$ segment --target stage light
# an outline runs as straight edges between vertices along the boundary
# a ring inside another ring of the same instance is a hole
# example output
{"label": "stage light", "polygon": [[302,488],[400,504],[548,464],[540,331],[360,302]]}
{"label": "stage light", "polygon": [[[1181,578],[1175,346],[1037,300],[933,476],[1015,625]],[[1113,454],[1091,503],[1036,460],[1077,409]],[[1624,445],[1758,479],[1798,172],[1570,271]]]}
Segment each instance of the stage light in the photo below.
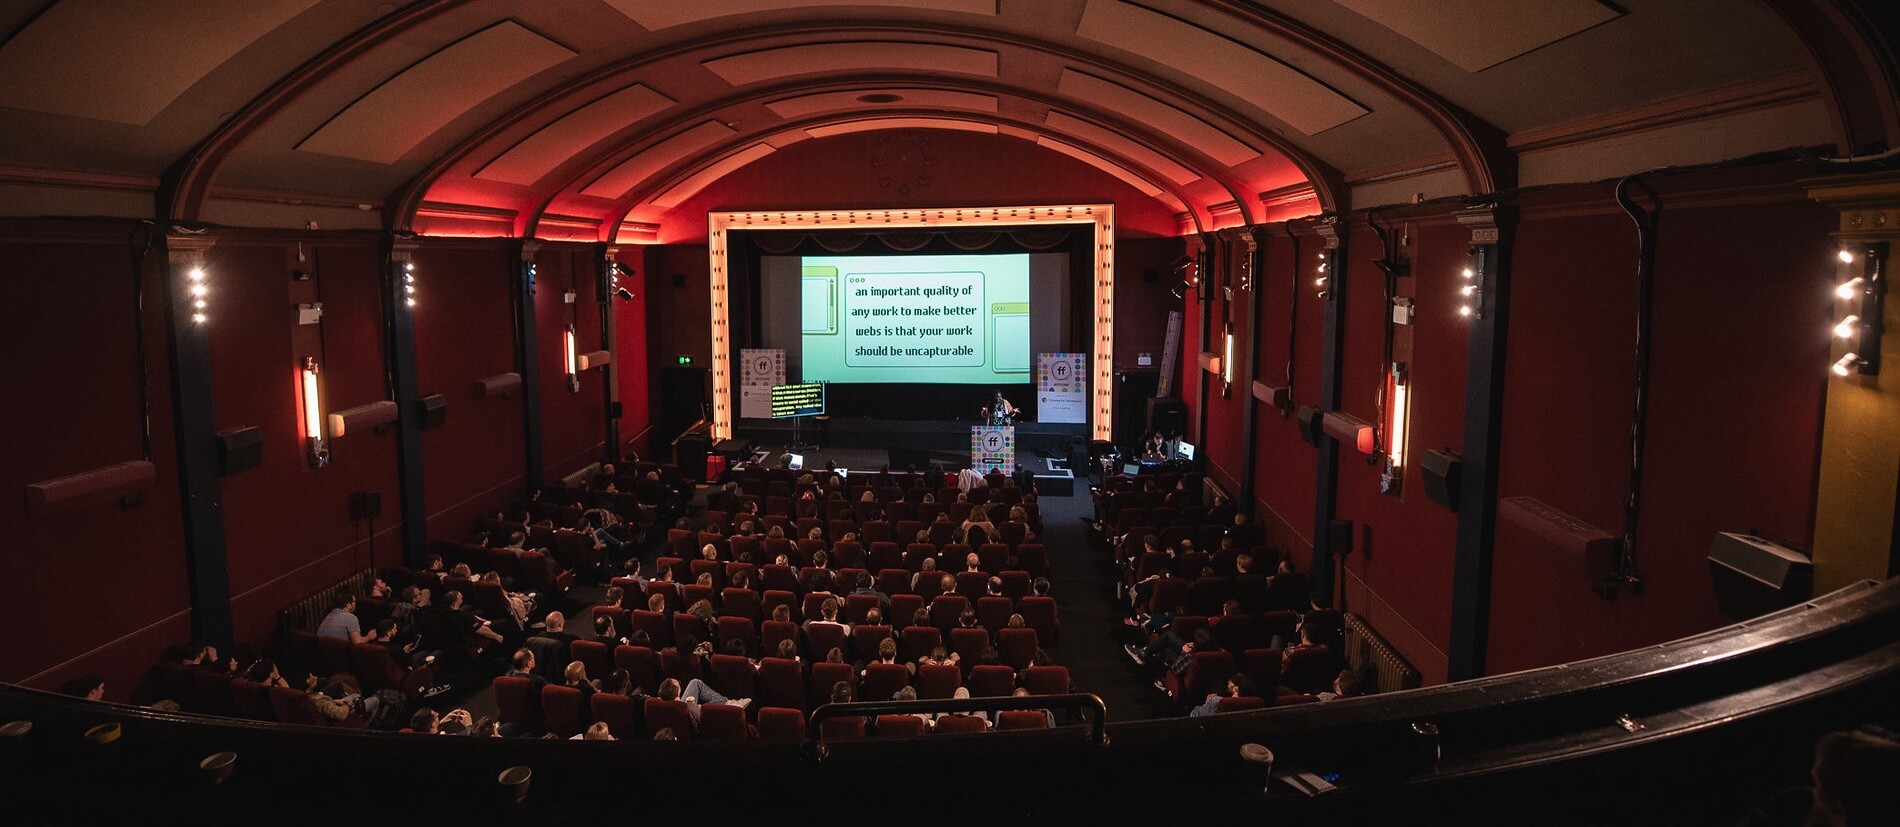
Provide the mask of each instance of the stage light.
{"label": "stage light", "polygon": [[1857,354],[1850,352],[1842,357],[1833,364],[1832,370],[1836,375],[1844,377],[1848,376],[1851,369],[1858,364],[1859,358]]}
{"label": "stage light", "polygon": [[1178,282],[1171,290],[1172,295],[1177,299],[1185,299],[1185,294],[1190,285],[1184,280]]}
{"label": "stage light", "polygon": [[403,277],[405,306],[412,308],[417,304],[417,295],[416,278],[414,273],[415,269],[413,262],[406,262],[404,266],[404,272]]}
{"label": "stage light", "polygon": [[303,433],[306,442],[307,456],[313,467],[321,467],[327,464],[329,457],[324,438],[324,418],[321,404],[318,378],[321,366],[315,357],[303,357],[300,368],[300,390],[303,418]]}
{"label": "stage light", "polygon": [[1834,335],[1839,338],[1846,339],[1852,337],[1858,330],[1859,316],[1850,314],[1838,323],[1833,329]]}
{"label": "stage light", "polygon": [[1860,293],[1865,282],[1865,278],[1856,276],[1836,288],[1835,293],[1838,298],[1844,300],[1850,300],[1854,298]]}
{"label": "stage light", "polygon": [[1853,253],[1846,249],[1842,249],[1836,254],[1842,263],[1850,264],[1855,261],[1855,257]]}
{"label": "stage light", "polygon": [[635,297],[631,291],[624,287],[616,287],[614,293],[617,297],[623,301],[632,301]]}
{"label": "stage light", "polygon": [[[1482,299],[1482,280],[1478,278],[1478,269],[1474,266],[1467,266],[1461,269],[1460,277],[1465,280],[1459,289],[1462,304],[1459,308],[1459,315],[1467,319],[1481,315]],[[1479,254],[1478,248],[1471,248],[1470,255],[1475,256]]]}

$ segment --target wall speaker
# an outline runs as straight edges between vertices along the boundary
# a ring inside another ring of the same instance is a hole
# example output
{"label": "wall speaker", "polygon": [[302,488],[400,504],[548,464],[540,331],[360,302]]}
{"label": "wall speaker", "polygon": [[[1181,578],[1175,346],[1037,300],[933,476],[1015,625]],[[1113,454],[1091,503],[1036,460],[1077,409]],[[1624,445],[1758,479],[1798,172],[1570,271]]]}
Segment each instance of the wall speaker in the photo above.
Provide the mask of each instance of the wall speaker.
{"label": "wall speaker", "polygon": [[1256,399],[1283,412],[1287,410],[1291,402],[1290,387],[1269,385],[1255,380],[1252,384],[1252,393]]}
{"label": "wall speaker", "polygon": [[1296,413],[1296,420],[1301,439],[1311,445],[1318,446],[1320,412],[1313,406],[1300,406]]}
{"label": "wall speaker", "polygon": [[1808,557],[1796,550],[1762,538],[1744,534],[1723,532],[1716,534],[1707,560],[1719,609],[1732,620],[1743,620],[1803,602],[1812,596],[1812,564]]}
{"label": "wall speaker", "polygon": [[381,400],[370,403],[334,412],[329,415],[329,435],[332,439],[341,437],[351,432],[359,432],[384,426],[396,421],[399,410],[393,401]]}
{"label": "wall speaker", "polygon": [[1370,422],[1340,411],[1329,411],[1321,418],[1323,431],[1343,444],[1350,446],[1362,454],[1372,454],[1376,446],[1373,426]]}
{"label": "wall speaker", "polygon": [[1185,434],[1187,430],[1187,407],[1184,401],[1177,398],[1150,398],[1147,402],[1147,433],[1158,432],[1166,434]]}
{"label": "wall speaker", "polygon": [[32,483],[26,487],[26,506],[29,517],[38,517],[51,511],[79,509],[139,495],[156,485],[157,472],[155,463],[140,460],[92,469],[68,476]]}
{"label": "wall speaker", "polygon": [[217,448],[220,476],[226,476],[261,465],[263,443],[261,427],[247,426],[217,432]]}
{"label": "wall speaker", "polygon": [[603,350],[598,350],[581,354],[577,357],[580,370],[586,370],[601,367],[611,363],[612,357],[611,351]]}
{"label": "wall speaker", "polygon": [[508,372],[476,380],[474,384],[475,395],[479,398],[486,398],[507,395],[519,389],[522,383],[522,378],[520,374],[515,372]]}
{"label": "wall speaker", "polygon": [[1421,456],[1420,465],[1426,496],[1432,501],[1453,512],[1458,511],[1458,493],[1460,486],[1462,462],[1461,454],[1449,451],[1428,450]]}
{"label": "wall speaker", "polygon": [[353,521],[378,519],[381,515],[382,507],[382,499],[379,491],[357,491],[350,494],[350,513]]}
{"label": "wall speaker", "polygon": [[1352,521],[1343,519],[1333,519],[1328,522],[1328,542],[1331,553],[1338,557],[1343,557],[1353,551],[1353,531],[1354,525]]}
{"label": "wall speaker", "polygon": [[429,429],[441,426],[446,421],[446,410],[448,401],[445,395],[437,393],[423,396],[418,398],[417,402],[419,413],[419,428],[424,429]]}
{"label": "wall speaker", "polygon": [[1502,521],[1512,523],[1532,533],[1565,554],[1579,559],[1587,576],[1594,583],[1613,574],[1615,554],[1621,540],[1607,532],[1532,497],[1512,497],[1499,501],[1498,517]]}

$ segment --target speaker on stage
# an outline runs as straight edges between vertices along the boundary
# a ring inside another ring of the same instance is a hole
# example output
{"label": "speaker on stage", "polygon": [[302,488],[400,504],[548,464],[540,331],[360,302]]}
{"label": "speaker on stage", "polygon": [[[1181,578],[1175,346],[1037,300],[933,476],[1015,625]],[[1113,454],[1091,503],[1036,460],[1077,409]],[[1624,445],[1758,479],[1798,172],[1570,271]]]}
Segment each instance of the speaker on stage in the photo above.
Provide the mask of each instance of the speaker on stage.
{"label": "speaker on stage", "polygon": [[1150,398],[1147,402],[1146,433],[1187,434],[1187,407],[1183,399],[1171,398]]}
{"label": "speaker on stage", "polygon": [[690,480],[705,481],[707,476],[707,459],[711,451],[712,443],[704,428],[682,434],[673,444],[675,461],[684,477]]}
{"label": "speaker on stage", "polygon": [[695,366],[661,368],[655,426],[655,432],[664,439],[679,435],[704,416],[709,392],[710,375],[707,368]]}
{"label": "speaker on stage", "polygon": [[1458,510],[1458,493],[1461,476],[1462,458],[1460,453],[1438,450],[1427,450],[1421,457],[1420,468],[1427,498],[1453,512]]}

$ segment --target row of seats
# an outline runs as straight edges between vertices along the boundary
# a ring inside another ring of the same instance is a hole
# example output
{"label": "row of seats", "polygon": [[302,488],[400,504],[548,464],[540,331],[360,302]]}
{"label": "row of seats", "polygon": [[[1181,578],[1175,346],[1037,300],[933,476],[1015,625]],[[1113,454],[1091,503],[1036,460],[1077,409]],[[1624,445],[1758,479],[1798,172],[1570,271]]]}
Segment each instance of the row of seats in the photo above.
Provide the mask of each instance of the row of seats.
{"label": "row of seats", "polygon": [[674,648],[700,641],[712,641],[716,651],[725,652],[735,640],[752,656],[776,654],[781,641],[791,640],[808,660],[822,660],[835,648],[847,658],[863,661],[874,657],[880,640],[891,637],[898,641],[900,660],[915,661],[940,646],[964,659],[966,668],[993,648],[1000,662],[1021,670],[1034,663],[1041,652],[1047,658],[1044,636],[1035,626],[1005,627],[994,630],[980,626],[943,628],[923,625],[855,624],[848,631],[843,625],[769,620],[756,624],[746,617],[719,616],[710,630],[701,619],[688,613],[665,614],[643,610],[629,611],[603,606],[593,608],[594,614],[611,616],[621,636],[632,640],[637,631],[656,649]]}
{"label": "row of seats", "polygon": [[[899,570],[885,570],[874,582],[881,592],[887,585],[893,590],[884,592],[891,606],[883,619],[889,623],[910,624],[920,610],[928,610],[930,624],[946,632],[955,627],[966,609],[975,609],[978,624],[994,631],[1005,626],[1010,615],[1021,614],[1029,627],[1038,630],[1050,646],[1059,645],[1060,621],[1055,598],[1027,593],[1029,584],[1026,572],[1003,572],[1003,595],[986,595],[988,576],[959,578],[959,591],[930,598],[897,590],[895,580],[905,575]],[[717,614],[761,623],[772,617],[777,606],[786,606],[793,622],[820,619],[823,602],[838,599],[841,609],[840,618],[849,623],[863,623],[870,609],[883,607],[877,594],[847,594],[843,585],[838,592],[812,591],[802,593],[788,589],[766,589],[762,592],[731,585],[723,589],[688,583],[673,589],[654,589],[653,593],[662,595],[670,612],[680,612],[705,599]],[[648,613],[649,599],[637,581],[617,577],[611,582],[622,587],[623,597],[616,609]],[[973,600],[966,589],[975,589]]]}
{"label": "row of seats", "polygon": [[[818,663],[807,669],[796,660],[765,658],[756,669],[742,657],[714,656],[704,673],[661,674],[640,647],[621,646],[614,651],[614,662],[636,675],[636,695],[622,696],[600,691],[592,697],[628,698],[631,704],[644,695],[645,726],[618,716],[634,710],[610,710],[608,715],[581,707],[581,690],[548,683],[537,695],[534,681],[526,677],[502,676],[493,682],[499,720],[525,732],[549,731],[566,738],[580,731],[594,720],[607,720],[615,733],[636,732],[651,738],[655,708],[681,738],[691,737],[691,719],[683,702],[665,701],[653,696],[659,677],[674,677],[684,684],[697,677],[727,698],[752,698],[750,705],[701,704],[701,736],[705,735],[706,714],[715,711],[743,726],[750,717],[766,727],[771,709],[793,710],[802,716],[831,701],[833,689],[840,681],[852,687],[854,699],[888,699],[909,685],[921,700],[951,699],[961,687],[973,697],[1009,697],[1019,686],[1033,696],[1068,694],[1072,689],[1067,669],[1060,666],[1036,666],[1019,672],[1000,666],[978,666],[966,680],[955,666],[922,666],[914,678],[904,666],[872,663],[860,675],[850,664]],[[675,710],[686,714],[685,731],[666,713]],[[731,734],[739,729],[716,729]]]}
{"label": "row of seats", "polygon": [[667,539],[669,554],[658,561],[676,563],[680,560],[702,560],[704,546],[712,545],[718,561],[760,565],[773,564],[782,554],[792,565],[802,568],[813,563],[819,550],[824,552],[830,568],[906,569],[913,573],[923,571],[927,559],[938,570],[952,572],[964,570],[969,554],[976,553],[980,570],[993,573],[1020,568],[1035,577],[1050,576],[1052,568],[1046,546],[1039,542],[1025,542],[1013,547],[1000,542],[978,544],[913,542],[905,545],[892,541],[826,541],[811,539],[793,541],[785,538],[737,537],[726,539],[682,529],[669,529]]}

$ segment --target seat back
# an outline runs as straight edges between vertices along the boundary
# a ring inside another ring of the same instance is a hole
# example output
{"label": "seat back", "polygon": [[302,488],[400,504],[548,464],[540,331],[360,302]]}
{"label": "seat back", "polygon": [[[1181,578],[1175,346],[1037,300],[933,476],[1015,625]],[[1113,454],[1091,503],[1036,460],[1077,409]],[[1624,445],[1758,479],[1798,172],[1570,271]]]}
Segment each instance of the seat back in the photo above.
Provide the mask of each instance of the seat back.
{"label": "seat back", "polygon": [[1021,598],[1016,609],[1024,616],[1025,624],[1036,631],[1043,646],[1050,647],[1058,646],[1060,626],[1055,598],[1031,595]]}
{"label": "seat back", "polygon": [[971,669],[968,684],[972,697],[1006,697],[1012,694],[1015,687],[1015,670],[1003,665],[978,665]]}
{"label": "seat back", "polygon": [[802,709],[785,707],[764,707],[759,710],[757,716],[757,738],[763,741],[802,741],[805,736],[805,717]]}
{"label": "seat back", "polygon": [[756,649],[758,638],[753,620],[742,616],[722,616],[717,619],[717,631],[716,652],[723,653],[729,651],[729,642],[737,640],[743,645],[748,655],[757,655]]}
{"label": "seat back", "polygon": [[869,610],[875,608],[881,609],[881,603],[877,596],[868,594],[851,594],[844,597],[844,621],[851,624],[861,624],[866,622],[866,616]]}
{"label": "seat back", "polygon": [[696,725],[686,702],[676,700],[670,701],[650,696],[644,703],[644,716],[647,728],[645,737],[650,738],[663,729],[671,729],[679,741],[693,740],[696,735]]}
{"label": "seat back", "polygon": [[[371,693],[387,689],[401,690],[406,670],[398,666],[387,648],[377,642],[354,645],[352,651],[355,667],[354,671],[361,681],[363,690]],[[207,701],[201,694],[200,704],[204,705]],[[224,714],[205,709],[213,714]]]}
{"label": "seat back", "polygon": [[1009,598],[984,596],[977,600],[978,622],[993,635],[1007,627],[1009,616],[1014,613],[1014,607]]}
{"label": "seat back", "polygon": [[259,721],[275,721],[266,687],[261,684],[241,678],[231,680],[229,688],[233,706],[236,715],[247,719]]}
{"label": "seat back", "polygon": [[853,667],[848,663],[833,663],[819,662],[811,665],[807,695],[813,708],[829,701],[834,687],[838,682],[845,682],[856,688],[856,682]]}
{"label": "seat back", "polygon": [[547,731],[561,738],[568,738],[581,732],[587,724],[582,691],[576,688],[550,684],[542,688],[541,700]]}
{"label": "seat back", "polygon": [[759,593],[746,588],[728,587],[721,592],[722,615],[743,617],[754,623],[764,620],[763,606]]}
{"label": "seat back", "polygon": [[755,669],[747,658],[733,655],[715,654],[710,658],[708,682],[716,692],[730,699],[754,697],[757,693]]}
{"label": "seat back", "polygon": [[823,721],[820,727],[823,738],[827,740],[855,740],[864,738],[866,734],[866,719],[861,716],[848,716],[846,717],[828,718]]}
{"label": "seat back", "polygon": [[589,714],[592,721],[605,723],[613,736],[618,739],[631,740],[640,738],[640,711],[638,703],[634,697],[603,692],[596,692],[591,696]]}
{"label": "seat back", "polygon": [[513,724],[524,733],[540,732],[543,728],[543,713],[540,696],[535,690],[533,681],[524,677],[502,676],[494,679],[493,687],[497,709],[497,720],[504,724]]}
{"label": "seat back", "polygon": [[909,593],[911,589],[912,572],[905,568],[893,567],[878,570],[875,579],[875,588],[887,596]]}
{"label": "seat back", "polygon": [[806,689],[802,664],[798,661],[768,656],[761,661],[758,674],[758,703],[767,707],[780,707],[803,709],[806,704]]}
{"label": "seat back", "polygon": [[612,650],[603,642],[592,640],[579,640],[570,645],[570,654],[573,659],[582,663],[590,680],[606,678],[613,670],[614,659]]}
{"label": "seat back", "polygon": [[948,631],[955,627],[961,614],[969,605],[968,599],[960,594],[954,595],[940,595],[930,603],[930,616],[932,624],[942,630]]}
{"label": "seat back", "polygon": [[909,684],[909,671],[905,666],[898,664],[873,663],[866,666],[858,691],[857,697],[864,700],[889,700],[900,690]]}
{"label": "seat back", "polygon": [[893,715],[880,715],[875,718],[875,728],[879,737],[920,737],[926,734],[925,724],[923,719],[911,714],[897,714]]}
{"label": "seat back", "polygon": [[1335,659],[1325,647],[1300,647],[1284,653],[1280,683],[1297,692],[1310,694],[1330,690],[1337,673],[1335,669]]}
{"label": "seat back", "polygon": [[927,664],[919,666],[916,681],[916,689],[920,699],[929,700],[947,699],[953,696],[956,689],[962,685],[961,671],[956,665],[934,665]]}
{"label": "seat back", "polygon": [[1246,696],[1248,697],[1224,697],[1219,700],[1216,710],[1216,714],[1224,714],[1264,709],[1267,705],[1265,700],[1260,697]]}
{"label": "seat back", "polygon": [[823,660],[833,648],[839,649],[848,659],[850,653],[845,628],[839,625],[826,623],[813,623],[806,626],[806,637],[809,648],[807,653],[810,659],[815,662]]}
{"label": "seat back", "polygon": [[659,658],[655,650],[647,647],[627,645],[620,645],[613,650],[615,668],[626,669],[631,677],[634,687],[645,693],[650,694],[656,691],[660,680]]}
{"label": "seat back", "polygon": [[651,647],[664,648],[674,644],[672,626],[665,613],[643,610],[630,612],[630,628],[626,631],[630,636],[635,629],[647,633]]}
{"label": "seat back", "polygon": [[760,637],[761,654],[768,657],[777,655],[780,641],[789,640],[796,645],[800,639],[798,625],[791,621],[768,621],[760,625]]}
{"label": "seat back", "polygon": [[1017,568],[1027,572],[1030,578],[1049,576],[1050,570],[1047,551],[1044,544],[1023,542],[1016,546]]}
{"label": "seat back", "polygon": [[914,594],[904,593],[890,594],[891,602],[891,616],[885,619],[893,625],[910,624],[917,611],[925,606],[924,598]]}
{"label": "seat back", "polygon": [[1010,549],[1008,545],[998,542],[990,542],[977,547],[977,552],[982,570],[987,573],[994,574],[1011,568],[1009,563]]}
{"label": "seat back", "polygon": [[[316,640],[318,644],[320,673],[327,676],[346,671],[353,671],[354,665],[353,644],[347,638],[320,637]],[[188,698],[175,698],[188,709],[192,708]]]}
{"label": "seat back", "polygon": [[1182,689],[1177,698],[1184,702],[1198,704],[1208,694],[1222,691],[1235,670],[1235,662],[1232,654],[1225,651],[1194,651],[1187,671],[1181,681]]}
{"label": "seat back", "polygon": [[729,704],[703,704],[700,709],[699,738],[711,740],[744,740],[750,737],[744,708]]}
{"label": "seat back", "polygon": [[984,718],[973,715],[944,715],[937,718],[935,722],[935,734],[970,734],[983,733],[988,730],[988,725]]}
{"label": "seat back", "polygon": [[899,640],[899,657],[901,661],[908,663],[914,662],[929,654],[933,649],[942,644],[941,633],[934,627],[926,626],[908,626],[903,628]]}
{"label": "seat back", "polygon": [[998,713],[996,730],[1008,730],[1043,729],[1048,727],[1047,717],[1042,710],[1011,710]]}
{"label": "seat back", "polygon": [[963,663],[973,665],[975,659],[991,646],[991,637],[987,630],[980,627],[972,628],[954,628],[950,630],[950,649],[959,655]]}
{"label": "seat back", "polygon": [[1243,651],[1239,664],[1241,672],[1246,675],[1264,692],[1270,692],[1279,685],[1283,654],[1283,650],[1278,648],[1256,648]]}
{"label": "seat back", "polygon": [[304,692],[289,687],[266,687],[268,703],[271,707],[274,719],[280,723],[313,726],[322,726],[330,724],[316,710],[314,704]]}
{"label": "seat back", "polygon": [[999,656],[1004,664],[1018,671],[1026,669],[1032,664],[1035,654],[1040,648],[1038,635],[1033,628],[1003,628],[996,637]]}
{"label": "seat back", "polygon": [[1021,678],[1022,686],[1033,695],[1050,695],[1067,694],[1071,691],[1070,674],[1066,667],[1057,665],[1033,666],[1023,671]]}

